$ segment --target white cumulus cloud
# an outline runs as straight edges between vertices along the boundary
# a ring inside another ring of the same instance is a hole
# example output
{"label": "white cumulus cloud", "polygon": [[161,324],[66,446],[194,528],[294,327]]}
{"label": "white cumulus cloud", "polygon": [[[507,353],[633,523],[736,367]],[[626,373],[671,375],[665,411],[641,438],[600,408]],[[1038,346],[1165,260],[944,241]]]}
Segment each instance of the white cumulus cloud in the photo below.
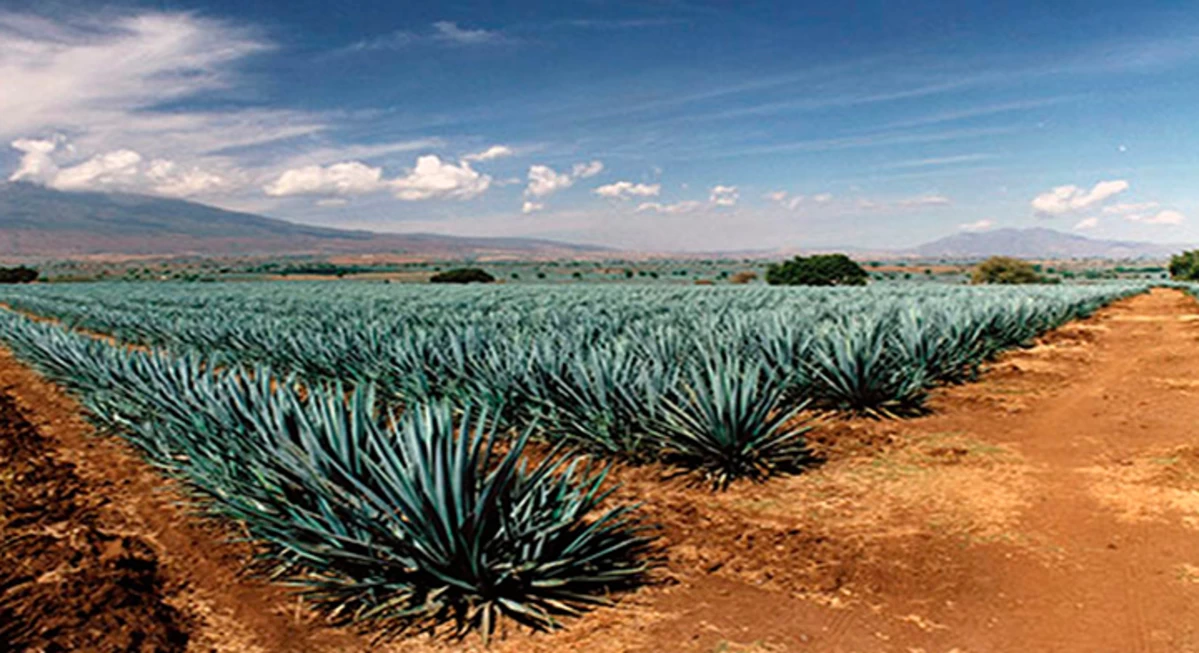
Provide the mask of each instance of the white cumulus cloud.
{"label": "white cumulus cloud", "polygon": [[400,200],[416,201],[440,198],[451,199],[470,199],[484,193],[490,186],[493,178],[474,170],[466,160],[456,164],[446,161],[435,155],[418,156],[415,166],[404,175],[393,179],[386,179],[381,168],[371,166],[358,161],[347,161],[325,166],[311,165],[285,171],[263,189],[267,195],[278,197],[303,195],[333,197],[347,197],[389,190]]}
{"label": "white cumulus cloud", "polygon": [[1130,186],[1126,180],[1099,181],[1089,190],[1073,185],[1059,186],[1038,195],[1032,200],[1031,205],[1036,213],[1045,216],[1058,216],[1086,209],[1101,203],[1114,196],[1126,191]]}
{"label": "white cumulus cloud", "polygon": [[717,185],[711,188],[709,198],[709,202],[717,206],[734,206],[737,202],[739,198],[739,192],[736,186],[731,186]]}
{"label": "white cumulus cloud", "polygon": [[264,192],[268,195],[276,197],[303,195],[338,196],[359,195],[374,192],[383,188],[381,168],[369,166],[357,161],[348,161],[325,166],[311,165],[285,171],[276,180],[264,187]]}
{"label": "white cumulus cloud", "polygon": [[575,180],[571,175],[557,172],[545,165],[534,165],[529,168],[528,175],[528,185],[525,192],[527,196],[538,197],[543,197],[572,186]]}
{"label": "white cumulus cloud", "polygon": [[604,168],[603,162],[598,161],[574,164],[569,173],[556,171],[551,167],[539,164],[530,166],[527,175],[528,183],[524,192],[526,197],[542,198],[572,186],[577,180],[592,177],[599,174]]}
{"label": "white cumulus cloud", "polygon": [[655,196],[659,195],[661,188],[661,184],[653,184],[635,183],[627,181],[619,181],[614,183],[595,188],[593,192],[602,197],[616,199],[627,199],[634,196],[647,197]]}
{"label": "white cumulus cloud", "polygon": [[8,180],[35,183],[66,191],[108,191],[149,192],[161,195],[184,197],[220,190],[229,184],[229,180],[221,174],[195,166],[186,167],[168,159],[155,159],[148,162],[144,156],[134,150],[120,149],[94,155],[81,162],[61,165],[54,156],[61,152],[70,157],[73,148],[60,137],[49,139],[17,139],[11,146],[23,153],[17,168],[10,176]]}
{"label": "white cumulus cloud", "polygon": [[61,190],[83,190],[126,189],[135,187],[140,177],[143,158],[138,152],[123,149],[96,155],[77,165],[60,169],[54,177],[50,185]]}
{"label": "white cumulus cloud", "polygon": [[1079,230],[1087,230],[1096,228],[1099,223],[1098,217],[1089,217],[1081,220],[1074,225],[1074,229]]}
{"label": "white cumulus cloud", "polygon": [[9,177],[9,181],[25,181],[33,183],[49,184],[57,174],[58,166],[52,156],[62,140],[60,136],[53,139],[17,139],[10,144],[13,148],[23,153],[17,168]]}
{"label": "white cumulus cloud", "polygon": [[195,166],[186,167],[169,160],[157,159],[151,161],[144,175],[152,184],[151,190],[158,194],[177,197],[187,197],[215,192],[226,188],[230,183],[228,179],[221,175]]}
{"label": "white cumulus cloud", "polygon": [[409,201],[424,200],[436,198],[470,199],[483,193],[490,187],[492,180],[491,176],[477,172],[471,168],[469,162],[463,161],[456,165],[442,160],[437,155],[426,155],[418,158],[416,166],[404,176],[391,181],[389,185],[397,198]]}
{"label": "white cumulus cloud", "polygon": [[522,205],[521,213],[530,214],[543,210],[546,206],[542,203],[538,203],[530,201],[525,201]]}

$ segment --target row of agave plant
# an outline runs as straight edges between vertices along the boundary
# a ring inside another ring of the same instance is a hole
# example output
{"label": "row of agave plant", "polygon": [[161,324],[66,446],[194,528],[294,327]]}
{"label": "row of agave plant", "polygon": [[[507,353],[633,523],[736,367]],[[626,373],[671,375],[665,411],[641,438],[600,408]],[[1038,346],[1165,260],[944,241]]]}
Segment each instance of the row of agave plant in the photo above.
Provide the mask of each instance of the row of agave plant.
{"label": "row of agave plant", "polygon": [[[534,287],[437,289],[346,283],[203,286],[114,284],[67,287],[29,287],[4,291],[0,299],[21,310],[61,319],[67,324],[110,334],[126,342],[201,353],[220,366],[259,364],[295,373],[310,381],[371,382],[390,403],[415,404],[442,401],[483,403],[513,423],[562,423],[556,432],[609,426],[617,431],[640,430],[626,418],[659,423],[659,397],[681,394],[712,367],[742,376],[750,369],[766,389],[825,408],[871,413],[917,411],[930,387],[970,379],[982,361],[1068,320],[1085,315],[1113,299],[1144,289],[1139,286],[875,289],[570,288]],[[588,419],[578,419],[579,405],[585,406]]]}
{"label": "row of agave plant", "polygon": [[[611,298],[567,301],[571,314],[511,291],[444,298],[385,324],[337,300],[305,297],[339,319],[365,319],[363,335],[319,321],[312,308],[271,290],[249,288],[241,311],[233,310],[227,288],[213,296],[171,297],[195,287],[169,286],[145,298],[148,308],[107,293],[107,286],[10,291],[1,300],[21,310],[63,318],[64,322],[172,351],[131,350],[3,311],[0,335],[25,359],[78,393],[98,421],[128,436],[157,464],[188,481],[214,509],[241,520],[266,544],[277,574],[298,579],[336,616],[381,620],[383,630],[443,623],[490,632],[500,614],[541,628],[642,574],[648,535],[629,507],[602,508],[604,474],[565,454],[531,466],[522,455],[532,436],[633,460],[661,459],[698,471],[714,486],[798,468],[807,461],[801,410],[811,405],[860,411],[910,410],[933,383],[966,379],[986,356],[1140,288],[1126,286],[1020,293],[995,291],[1007,301],[952,305],[898,292],[882,309],[826,311],[839,300],[851,309],[858,296],[839,292],[782,296],[817,298],[823,317],[796,325],[771,294],[739,297],[649,293],[649,299],[671,299],[664,306],[641,304],[652,319],[640,318]],[[498,310],[508,299],[540,315],[496,323],[461,306],[463,297]],[[131,335],[122,325],[159,313],[172,316],[169,322],[147,317],[153,337]],[[358,288],[343,290],[378,312],[395,306],[388,297],[362,297]],[[686,322],[674,315],[689,296],[708,313]],[[221,320],[253,326],[240,331],[221,329]]]}
{"label": "row of agave plant", "polygon": [[213,370],[197,356],[178,357],[126,348],[3,312],[0,317],[3,338],[21,358],[77,394],[95,422],[128,438],[154,464],[185,483],[209,511],[241,521],[263,548],[262,557],[274,576],[300,585],[311,600],[339,621],[370,625],[383,636],[416,628],[435,632],[448,626],[459,635],[478,629],[486,639],[503,616],[534,628],[553,628],[561,617],[605,601],[611,591],[639,581],[646,569],[653,528],[639,520],[632,505],[607,506],[606,469],[596,469],[583,458],[552,453],[533,465],[525,454],[530,431],[501,441],[485,410],[453,410],[445,403],[411,408],[397,417],[380,408],[369,385],[356,388],[302,386],[265,368]]}

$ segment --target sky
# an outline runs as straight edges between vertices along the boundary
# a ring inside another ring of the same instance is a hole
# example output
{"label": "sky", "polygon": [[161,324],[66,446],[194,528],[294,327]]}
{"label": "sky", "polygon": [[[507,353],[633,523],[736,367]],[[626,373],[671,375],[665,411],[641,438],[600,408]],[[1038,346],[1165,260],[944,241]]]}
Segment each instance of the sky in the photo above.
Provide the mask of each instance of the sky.
{"label": "sky", "polygon": [[845,246],[873,249],[904,247],[965,231],[1041,226],[1098,238],[1199,243],[1199,4],[1186,2],[953,2],[864,0],[844,3],[671,0],[579,0],[486,2],[165,0],[109,4],[87,0],[0,0],[0,145],[0,175],[57,189],[135,192],[181,198],[311,224],[388,231],[547,238],[644,250],[696,251]]}

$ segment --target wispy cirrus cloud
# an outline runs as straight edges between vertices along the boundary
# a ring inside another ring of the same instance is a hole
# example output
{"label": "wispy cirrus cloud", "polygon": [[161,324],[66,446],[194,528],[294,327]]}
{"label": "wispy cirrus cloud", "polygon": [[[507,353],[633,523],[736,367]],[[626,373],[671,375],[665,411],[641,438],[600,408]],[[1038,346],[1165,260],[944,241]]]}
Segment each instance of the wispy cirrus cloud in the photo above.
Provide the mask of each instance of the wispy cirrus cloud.
{"label": "wispy cirrus cloud", "polygon": [[705,207],[705,203],[695,200],[686,200],[672,203],[647,202],[639,204],[636,209],[637,213],[648,212],[671,215],[677,215],[695,212]]}
{"label": "wispy cirrus cloud", "polygon": [[1169,209],[1147,214],[1130,214],[1122,216],[1127,220],[1144,224],[1161,225],[1178,225],[1185,222],[1185,217],[1181,212],[1172,209]]}
{"label": "wispy cirrus cloud", "polygon": [[1082,100],[1082,96],[1057,96],[1059,97],[1042,98],[1004,102],[944,111],[880,124],[877,128],[881,130],[934,125],[1002,114],[1026,111]]}
{"label": "wispy cirrus cloud", "polygon": [[595,30],[616,30],[652,28],[688,24],[688,20],[681,18],[660,17],[658,18],[602,19],[585,19],[587,18],[557,20],[537,25],[538,28],[549,28],[564,27]]}
{"label": "wispy cirrus cloud", "polygon": [[343,54],[348,53],[395,50],[424,45],[439,45],[466,47],[477,46],[511,45],[520,42],[517,38],[501,31],[474,27],[466,27],[456,22],[443,20],[432,23],[427,29],[421,30],[401,29],[354,42],[336,52]]}
{"label": "wispy cirrus cloud", "polygon": [[928,194],[914,197],[898,199],[894,204],[897,208],[941,207],[952,204],[952,200],[944,195],[934,194]]}
{"label": "wispy cirrus cloud", "polygon": [[228,151],[318,134],[329,127],[325,117],[312,113],[265,107],[219,109],[179,108],[194,98],[220,99],[224,93],[235,93],[247,82],[239,71],[242,63],[275,47],[254,29],[192,14],[152,12],[107,16],[107,20],[85,16],[61,20],[0,11],[0,137],[23,154],[12,178],[68,189],[127,190],[179,196],[222,194],[244,186],[254,177]]}
{"label": "wispy cirrus cloud", "polygon": [[[121,15],[106,22],[88,18],[57,20],[0,12],[0,116],[0,136],[22,155],[10,178],[67,190],[129,191],[217,201],[234,194],[276,197],[311,196],[327,201],[385,190],[404,200],[473,198],[489,189],[492,178],[471,168],[470,161],[489,161],[513,153],[507,146],[493,146],[455,163],[427,153],[402,175],[387,178],[381,167],[363,161],[445,146],[441,138],[427,138],[359,144],[339,142],[324,135],[347,120],[346,115],[262,107],[219,109],[186,108],[194,98],[214,99],[226,92],[237,94],[250,82],[239,70],[244,61],[275,49],[275,44],[253,29],[188,13],[147,12]],[[487,39],[485,35],[446,24],[436,28],[437,38],[468,43]]]}
{"label": "wispy cirrus cloud", "polygon": [[969,223],[960,224],[959,229],[969,232],[976,232],[989,230],[995,226],[995,221],[988,219],[983,219]]}
{"label": "wispy cirrus cloud", "polygon": [[972,163],[996,158],[994,154],[980,153],[966,154],[903,160],[879,166],[883,169],[910,169],[934,167],[949,166],[966,163]]}

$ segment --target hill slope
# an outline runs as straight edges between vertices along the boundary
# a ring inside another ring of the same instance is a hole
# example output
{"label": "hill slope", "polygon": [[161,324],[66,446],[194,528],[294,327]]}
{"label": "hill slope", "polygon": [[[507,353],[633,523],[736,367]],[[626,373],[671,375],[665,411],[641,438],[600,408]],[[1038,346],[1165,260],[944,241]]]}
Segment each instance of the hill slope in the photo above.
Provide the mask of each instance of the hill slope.
{"label": "hill slope", "polygon": [[1005,228],[990,231],[963,233],[952,235],[914,248],[908,253],[923,257],[936,258],[977,258],[998,255],[1004,255],[1025,258],[1102,258],[1111,259],[1134,258],[1161,258],[1177,252],[1185,246],[1140,242],[1100,240],[1043,228],[1018,229]]}
{"label": "hill slope", "polygon": [[225,254],[352,253],[400,252],[429,257],[481,256],[564,257],[599,251],[603,248],[532,239],[510,238],[463,238],[430,234],[388,234],[302,225],[252,214],[230,211],[189,201],[122,193],[64,192],[24,183],[0,184],[0,255],[37,256],[180,254]]}

